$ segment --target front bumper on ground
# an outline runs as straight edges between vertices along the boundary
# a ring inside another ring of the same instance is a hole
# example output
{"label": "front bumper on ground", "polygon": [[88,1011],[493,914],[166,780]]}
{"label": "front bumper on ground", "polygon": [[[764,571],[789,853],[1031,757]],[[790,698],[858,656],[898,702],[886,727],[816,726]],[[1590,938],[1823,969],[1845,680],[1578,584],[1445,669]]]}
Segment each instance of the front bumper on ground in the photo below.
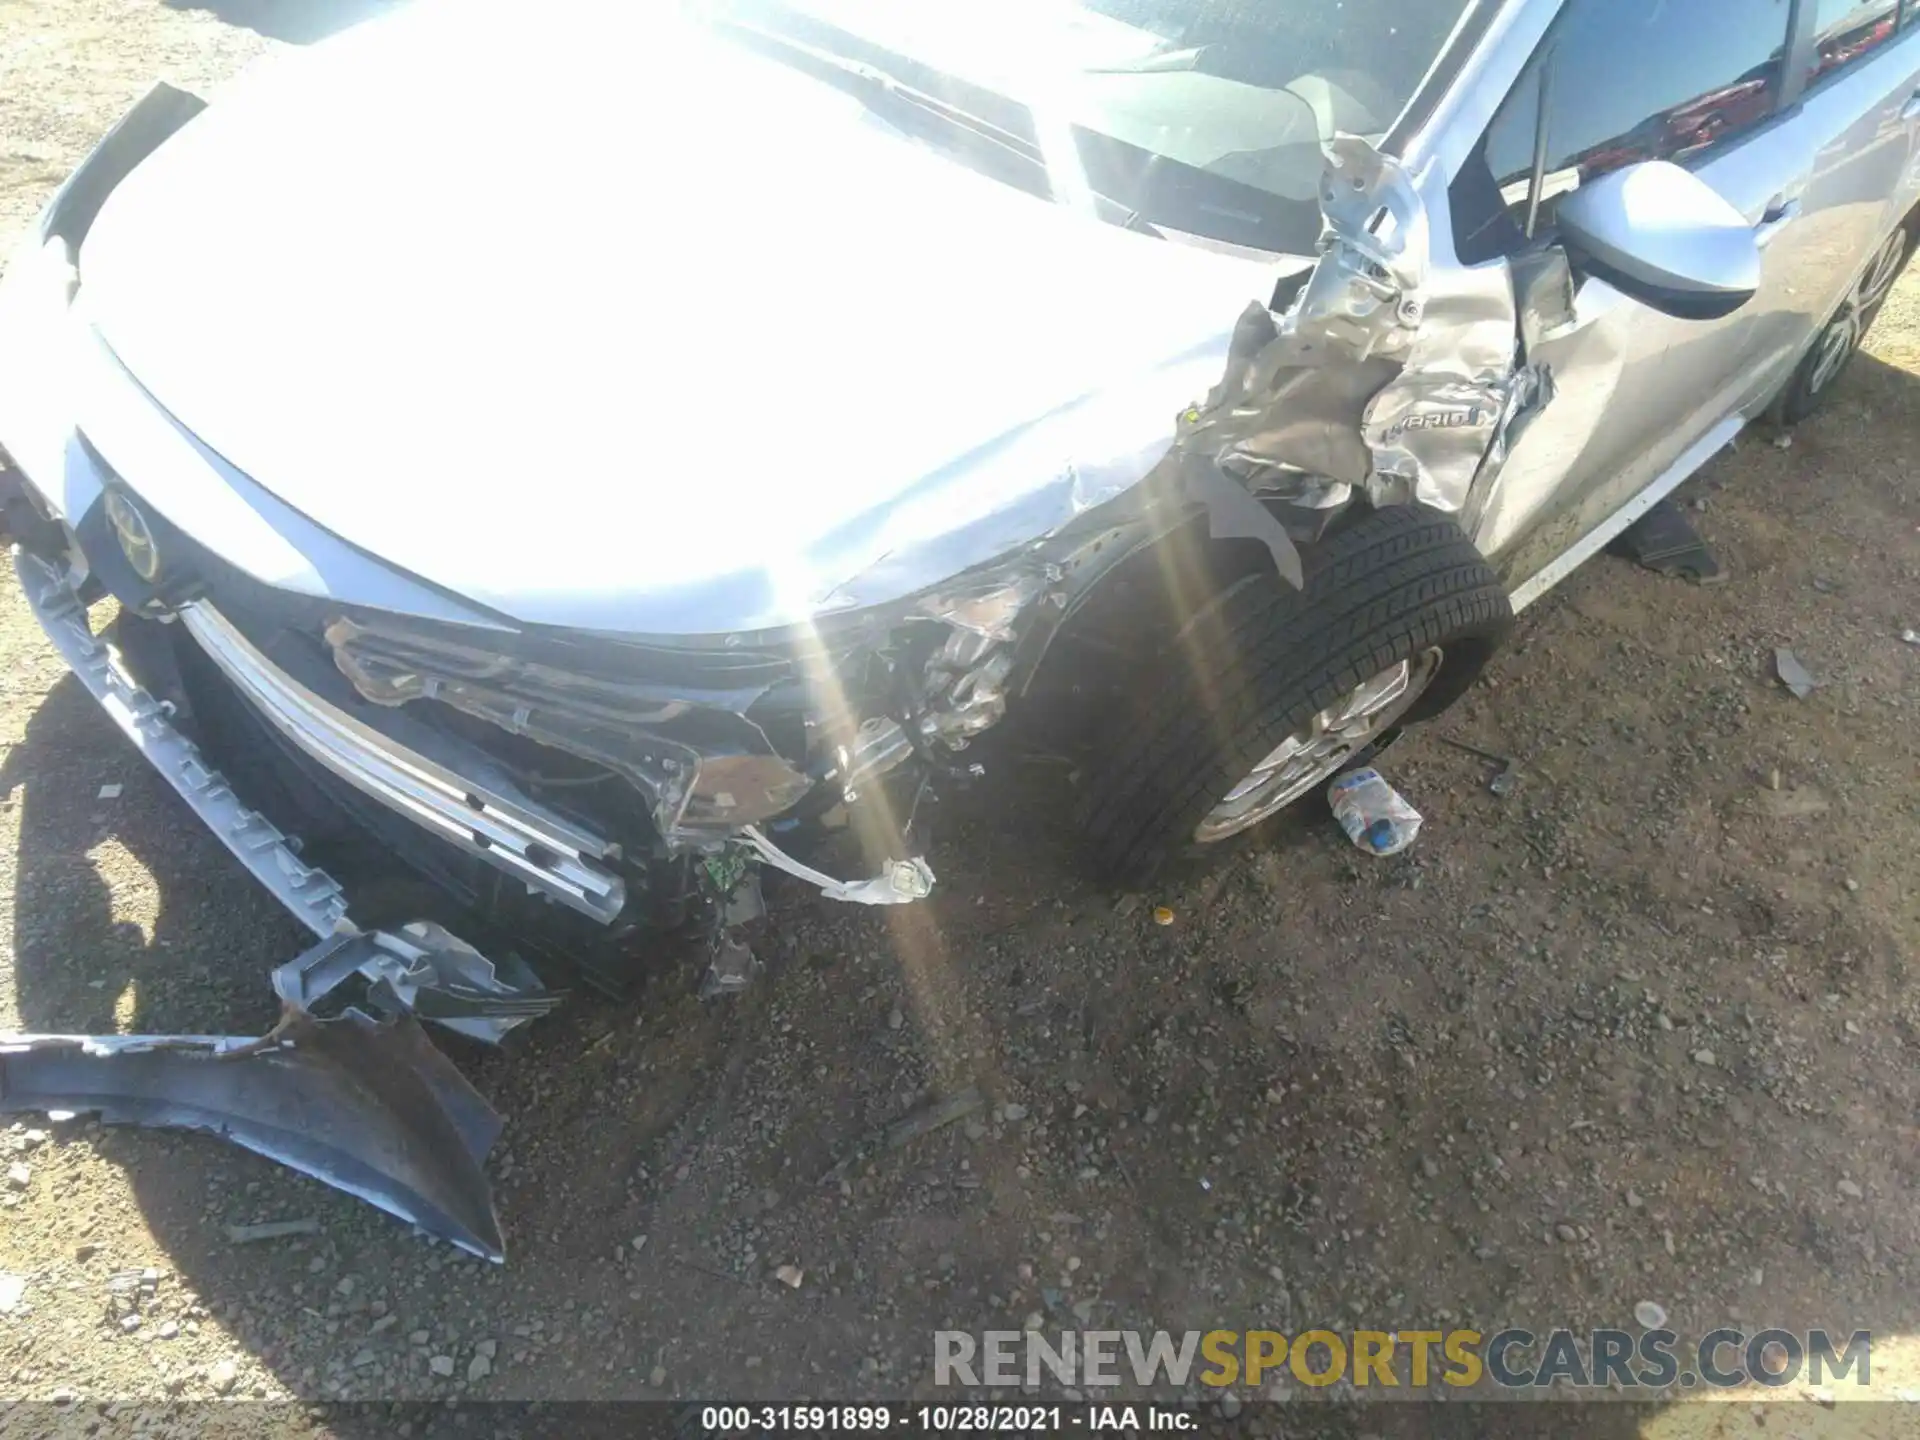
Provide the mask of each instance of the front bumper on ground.
{"label": "front bumper on ground", "polygon": [[[241,864],[318,938],[315,946],[273,973],[284,1017],[266,1037],[0,1035],[0,1111],[98,1112],[107,1122],[205,1129],[337,1187],[488,1259],[504,1256],[482,1164],[501,1120],[420,1031],[421,1018],[492,1044],[560,1001],[523,963],[497,965],[440,927],[418,921],[391,933],[358,929],[339,882],[299,858],[299,844],[245,804],[91,627],[86,607],[61,568],[17,545],[13,565],[29,607],[59,653],[113,722]],[[180,622],[250,705],[305,754],[375,800],[604,923],[620,912],[625,892],[609,865],[616,848],[510,790],[482,783],[348,716],[262,655],[220,612],[202,602],[181,611]],[[896,862],[873,880],[845,883],[802,865],[750,827],[741,842],[758,861],[790,872],[835,899],[868,905],[909,903],[927,895],[934,877],[922,860]],[[381,1019],[350,1008],[333,1020],[316,1019],[312,1006],[357,973]]]}
{"label": "front bumper on ground", "polygon": [[[297,1001],[287,1001],[284,1016],[267,1037],[0,1035],[0,1112],[98,1113],[104,1122],[207,1131],[359,1197],[486,1260],[504,1259],[503,1241],[482,1165],[503,1122],[389,992],[375,986],[379,1020],[351,1007],[335,1019],[319,1020]],[[275,973],[285,990],[299,992],[300,977],[321,966],[337,979],[383,959],[386,937],[375,934],[325,940]]]}
{"label": "front bumper on ground", "polygon": [[[266,1038],[0,1035],[0,1111],[98,1111],[106,1121],[209,1130],[347,1191],[489,1259],[503,1258],[499,1231],[481,1164],[501,1125],[497,1116],[421,1032],[415,1014],[490,1043],[559,1002],[524,966],[500,967],[435,925],[411,924],[396,934],[360,931],[351,921],[341,886],[322,870],[301,862],[289,837],[245,806],[89,627],[86,609],[62,575],[42,560],[16,548],[14,566],[30,608],[61,655],[111,719],[242,865],[320,940],[273,975],[285,1014]],[[355,973],[365,978],[381,1021],[352,1009],[333,1021],[315,1019],[311,1006]]]}

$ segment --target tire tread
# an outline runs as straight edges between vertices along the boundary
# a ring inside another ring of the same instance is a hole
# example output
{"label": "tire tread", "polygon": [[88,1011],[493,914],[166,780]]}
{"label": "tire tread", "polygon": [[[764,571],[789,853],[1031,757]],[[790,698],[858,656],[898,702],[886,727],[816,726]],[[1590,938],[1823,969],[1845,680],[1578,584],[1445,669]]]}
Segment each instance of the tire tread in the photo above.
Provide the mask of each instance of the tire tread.
{"label": "tire tread", "polygon": [[1448,646],[1466,636],[1482,639],[1489,654],[1512,617],[1500,580],[1452,520],[1414,506],[1378,510],[1310,555],[1303,592],[1265,574],[1227,595],[1214,610],[1189,625],[1183,650],[1170,656],[1182,677],[1111,723],[1098,741],[1079,820],[1102,869],[1123,882],[1145,882],[1185,845],[1208,806],[1309,717],[1396,661],[1434,645]]}

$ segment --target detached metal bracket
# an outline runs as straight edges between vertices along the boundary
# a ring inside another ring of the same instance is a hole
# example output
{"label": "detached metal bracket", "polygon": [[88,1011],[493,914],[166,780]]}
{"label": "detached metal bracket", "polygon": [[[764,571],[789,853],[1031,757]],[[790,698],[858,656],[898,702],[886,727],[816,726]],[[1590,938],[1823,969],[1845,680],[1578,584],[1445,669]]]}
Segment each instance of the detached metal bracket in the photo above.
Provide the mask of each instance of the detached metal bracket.
{"label": "detached metal bracket", "polygon": [[754,826],[745,826],[739,833],[740,840],[767,864],[814,885],[826,898],[852,903],[871,905],[909,904],[925,898],[932,890],[936,877],[923,859],[889,860],[880,875],[863,881],[841,881],[816,870],[789,856]]}

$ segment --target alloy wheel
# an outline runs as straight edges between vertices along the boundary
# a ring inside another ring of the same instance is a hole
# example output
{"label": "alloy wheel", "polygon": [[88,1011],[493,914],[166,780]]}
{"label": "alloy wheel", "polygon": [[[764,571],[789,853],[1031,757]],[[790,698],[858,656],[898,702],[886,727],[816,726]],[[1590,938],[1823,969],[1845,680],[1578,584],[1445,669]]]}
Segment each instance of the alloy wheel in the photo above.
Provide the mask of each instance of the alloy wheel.
{"label": "alloy wheel", "polygon": [[1836,379],[1862,342],[1869,326],[1900,273],[1907,254],[1908,238],[1906,230],[1898,228],[1875,254],[1844,303],[1815,343],[1815,360],[1807,382],[1808,393],[1818,395]]}
{"label": "alloy wheel", "polygon": [[1217,843],[1263,822],[1333,775],[1392,728],[1429,687],[1444,663],[1444,653],[1437,646],[1377,673],[1339,701],[1315,714],[1305,726],[1282,742],[1216,804],[1195,828],[1194,839],[1201,844]]}

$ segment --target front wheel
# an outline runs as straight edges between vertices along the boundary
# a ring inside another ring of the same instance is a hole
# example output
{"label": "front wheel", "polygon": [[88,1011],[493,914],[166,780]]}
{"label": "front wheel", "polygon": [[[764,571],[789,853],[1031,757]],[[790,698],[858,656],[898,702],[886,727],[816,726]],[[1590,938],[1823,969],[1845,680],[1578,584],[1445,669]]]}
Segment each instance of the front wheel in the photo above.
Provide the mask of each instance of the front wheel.
{"label": "front wheel", "polygon": [[1374,512],[1308,553],[1305,589],[1295,591],[1270,571],[1261,571],[1228,589],[1179,631],[1161,668],[1167,683],[1108,726],[1084,772],[1081,823],[1101,868],[1120,883],[1146,884],[1173,859],[1205,857],[1316,792],[1335,774],[1365,759],[1403,726],[1439,714],[1472,684],[1511,624],[1511,607],[1498,577],[1451,519],[1411,505]]}

